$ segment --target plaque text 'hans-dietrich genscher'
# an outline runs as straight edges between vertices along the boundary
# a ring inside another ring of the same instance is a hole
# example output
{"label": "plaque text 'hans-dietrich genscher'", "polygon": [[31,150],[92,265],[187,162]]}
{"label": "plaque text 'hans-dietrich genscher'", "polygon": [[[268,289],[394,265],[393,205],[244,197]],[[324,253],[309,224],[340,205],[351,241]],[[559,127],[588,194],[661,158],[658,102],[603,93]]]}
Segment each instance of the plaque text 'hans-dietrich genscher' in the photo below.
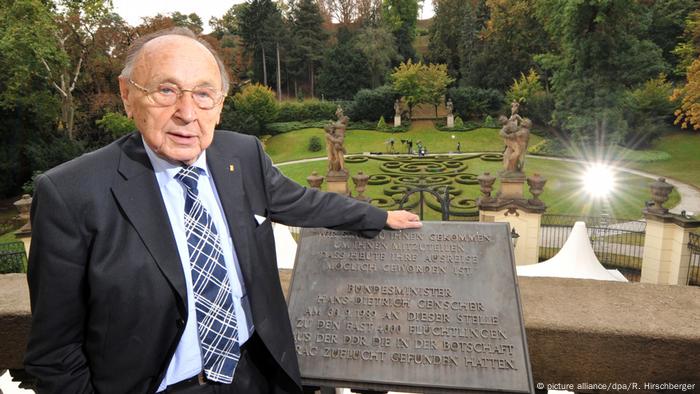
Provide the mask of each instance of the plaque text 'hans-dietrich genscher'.
{"label": "plaque text 'hans-dietrich genscher'", "polygon": [[[313,281],[303,285],[303,304],[292,303],[290,307],[297,352],[304,375],[305,366],[314,374],[327,369],[339,368],[338,376],[346,376],[349,370],[360,369],[362,378],[375,374],[380,378],[399,370],[403,379],[415,377],[416,381],[446,376],[447,382],[437,382],[440,387],[460,387],[460,380],[469,381],[469,376],[494,376],[496,380],[519,380],[527,368],[524,355],[522,328],[518,323],[517,299],[513,300],[504,314],[504,303],[477,289],[487,287],[494,267],[485,251],[497,247],[493,233],[486,231],[456,231],[451,226],[442,231],[399,231],[383,232],[373,239],[360,238],[351,233],[317,229],[314,245],[304,251],[303,239],[301,250],[314,265],[308,272]],[[293,290],[299,285],[295,274]],[[492,286],[504,286],[495,281]]]}
{"label": "plaque text 'hans-dietrich genscher'", "polygon": [[[317,294],[315,305],[309,305],[301,318],[296,321],[297,350],[300,356],[319,356],[324,358],[412,364],[424,366],[442,366],[480,368],[517,369],[513,360],[513,346],[507,333],[499,327],[498,315],[491,313],[481,300],[457,298],[451,288],[443,287],[421,287],[386,285],[367,283],[349,283],[340,294]],[[325,231],[320,234],[321,238],[333,238],[332,249],[319,251],[324,269],[330,271],[357,271],[425,275],[446,275],[469,276],[479,267],[478,256],[467,254],[467,244],[491,242],[491,236],[484,234],[425,234],[405,232],[382,233],[375,239],[360,239],[344,233]],[[431,354],[416,353],[415,350],[428,350]]]}

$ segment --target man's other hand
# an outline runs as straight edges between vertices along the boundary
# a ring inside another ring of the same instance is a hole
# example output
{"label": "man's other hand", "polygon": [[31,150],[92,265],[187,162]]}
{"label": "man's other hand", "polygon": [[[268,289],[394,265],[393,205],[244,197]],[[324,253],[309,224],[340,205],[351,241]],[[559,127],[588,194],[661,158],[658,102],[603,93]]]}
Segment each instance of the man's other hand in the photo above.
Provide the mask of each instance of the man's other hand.
{"label": "man's other hand", "polygon": [[398,210],[396,211],[388,211],[387,221],[386,224],[389,228],[397,230],[404,229],[415,228],[419,228],[423,226],[418,215],[404,210]]}

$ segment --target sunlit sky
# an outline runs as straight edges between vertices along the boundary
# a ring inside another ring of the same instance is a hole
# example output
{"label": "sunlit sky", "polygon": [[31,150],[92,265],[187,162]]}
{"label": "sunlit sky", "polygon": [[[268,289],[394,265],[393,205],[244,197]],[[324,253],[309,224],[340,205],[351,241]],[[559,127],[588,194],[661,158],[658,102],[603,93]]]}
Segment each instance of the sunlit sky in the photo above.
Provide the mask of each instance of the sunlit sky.
{"label": "sunlit sky", "polygon": [[[223,15],[232,5],[243,2],[245,0],[213,1],[173,0],[151,0],[147,1],[121,0],[113,0],[113,4],[116,12],[124,18],[130,25],[134,26],[140,24],[142,17],[154,16],[159,13],[164,14],[168,14],[177,11],[184,14],[188,14],[195,12],[201,17],[204,24],[204,31],[209,32],[208,20],[213,16],[218,17]],[[419,11],[419,19],[424,19],[429,18],[433,15],[432,2],[427,0],[424,3],[423,9]]]}

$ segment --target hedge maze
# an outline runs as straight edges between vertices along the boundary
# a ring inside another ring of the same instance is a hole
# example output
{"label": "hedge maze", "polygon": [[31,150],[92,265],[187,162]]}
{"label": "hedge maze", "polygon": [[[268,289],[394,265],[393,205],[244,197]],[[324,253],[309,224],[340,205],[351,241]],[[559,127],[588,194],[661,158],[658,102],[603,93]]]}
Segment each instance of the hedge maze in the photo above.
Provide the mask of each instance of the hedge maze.
{"label": "hedge maze", "polygon": [[[459,220],[478,220],[478,210],[475,199],[480,195],[477,178],[478,174],[469,169],[476,161],[498,162],[502,161],[502,153],[481,153],[460,156],[434,155],[421,157],[409,155],[391,156],[379,156],[353,155],[345,158],[346,163],[363,163],[373,160],[379,161],[380,173],[370,174],[368,185],[383,186],[382,197],[373,197],[371,204],[386,209],[399,209],[402,200],[407,194],[411,195],[401,208],[419,211],[426,209],[435,213],[427,213],[428,218],[438,217],[442,210],[440,202],[434,194],[441,196],[449,195],[449,216]],[[422,199],[424,207],[420,206]]]}

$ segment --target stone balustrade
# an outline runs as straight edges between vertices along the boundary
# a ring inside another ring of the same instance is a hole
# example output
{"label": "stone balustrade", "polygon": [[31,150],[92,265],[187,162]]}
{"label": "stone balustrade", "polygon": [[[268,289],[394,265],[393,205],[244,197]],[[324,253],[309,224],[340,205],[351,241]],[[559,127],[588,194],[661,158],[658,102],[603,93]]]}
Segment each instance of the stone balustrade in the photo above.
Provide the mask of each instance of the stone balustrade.
{"label": "stone balustrade", "polygon": [[[695,390],[700,388],[700,287],[663,285],[555,278],[523,278],[519,279],[530,357],[535,382],[547,384],[564,383],[637,383],[642,391],[645,383],[696,383]],[[30,320],[30,309],[25,275],[21,274],[0,274],[0,370],[21,368]],[[281,270],[283,288],[288,288],[290,275],[288,270]]]}

